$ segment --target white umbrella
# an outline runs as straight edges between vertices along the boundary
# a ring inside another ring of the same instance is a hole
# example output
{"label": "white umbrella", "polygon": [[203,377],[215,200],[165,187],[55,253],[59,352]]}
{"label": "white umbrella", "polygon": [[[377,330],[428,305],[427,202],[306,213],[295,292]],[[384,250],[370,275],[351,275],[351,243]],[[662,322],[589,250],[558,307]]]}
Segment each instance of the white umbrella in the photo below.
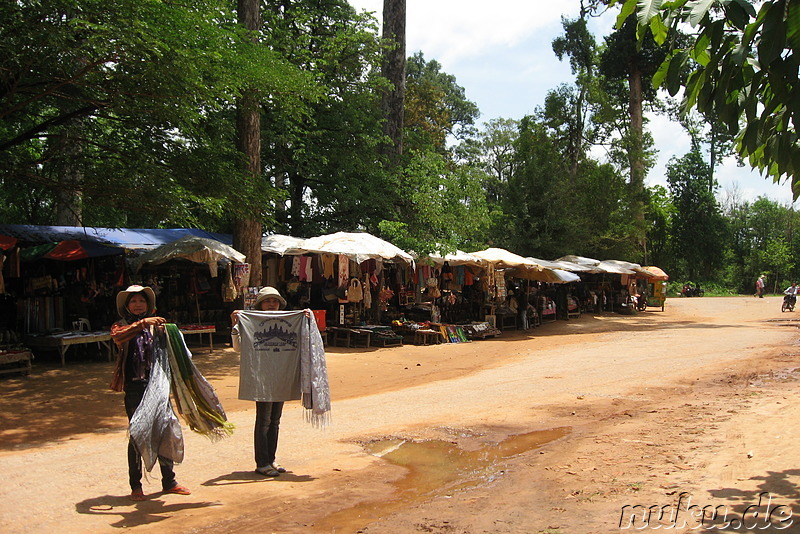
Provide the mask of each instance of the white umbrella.
{"label": "white umbrella", "polygon": [[133,262],[134,271],[138,271],[143,265],[148,264],[158,265],[174,259],[185,259],[192,262],[208,264],[212,277],[217,277],[217,262],[222,259],[227,259],[241,263],[246,262],[246,256],[229,246],[213,239],[191,236],[186,236],[175,241],[160,246],[137,257]]}
{"label": "white umbrella", "polygon": [[284,254],[324,253],[345,255],[359,263],[369,259],[400,260],[413,265],[414,261],[411,255],[389,242],[365,232],[338,232],[306,239],[294,247],[287,248]]}
{"label": "white umbrella", "polygon": [[574,263],[580,265],[589,267],[593,267],[597,266],[600,262],[600,260],[580,256],[572,255],[567,255],[559,258],[556,261],[560,262],[563,261]]}
{"label": "white umbrella", "polygon": [[522,269],[515,270],[515,276],[519,278],[530,280],[534,280],[548,283],[559,284],[564,283],[577,282],[581,280],[579,276],[571,272],[560,269],[552,269],[545,266],[542,270]]}
{"label": "white umbrella", "polygon": [[440,265],[446,262],[451,266],[464,265],[485,266],[486,260],[472,254],[457,249],[456,252],[442,256],[441,254],[432,253],[427,256],[435,264]]}
{"label": "white umbrella", "polygon": [[614,259],[609,261],[601,261],[597,266],[598,269],[602,270],[602,272],[613,274],[623,274],[632,275],[637,273],[633,269],[625,267],[618,263]]}
{"label": "white umbrella", "polygon": [[262,237],[262,241],[261,248],[263,252],[276,253],[280,255],[284,255],[288,249],[294,249],[301,248],[306,240],[305,238],[300,238],[278,234],[273,234],[271,235]]}
{"label": "white umbrella", "polygon": [[490,263],[494,264],[496,268],[517,268],[541,270],[542,266],[530,259],[518,255],[501,248],[489,248],[485,250],[472,253],[472,255],[485,260]]}

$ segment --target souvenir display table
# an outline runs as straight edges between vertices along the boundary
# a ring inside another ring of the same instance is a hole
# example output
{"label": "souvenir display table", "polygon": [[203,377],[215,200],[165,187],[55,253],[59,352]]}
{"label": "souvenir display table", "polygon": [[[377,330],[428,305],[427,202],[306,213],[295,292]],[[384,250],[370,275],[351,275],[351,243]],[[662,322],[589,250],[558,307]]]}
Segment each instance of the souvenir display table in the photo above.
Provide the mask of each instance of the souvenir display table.
{"label": "souvenir display table", "polygon": [[70,346],[76,345],[96,343],[100,346],[104,347],[107,351],[108,361],[112,361],[113,356],[111,336],[109,331],[95,331],[91,332],[81,331],[66,331],[58,333],[34,335],[29,335],[25,337],[25,345],[33,349],[57,349],[60,355],[62,366],[64,366],[66,353]]}
{"label": "souvenir display table", "polygon": [[391,326],[379,325],[363,325],[357,328],[363,330],[367,330],[371,333],[370,338],[370,344],[381,347],[402,346],[404,337],[395,333]]}
{"label": "souvenir display table", "polygon": [[[33,355],[28,349],[10,349],[8,350],[0,350],[0,374],[13,373],[21,372],[27,375],[31,373],[32,367],[31,362]],[[9,364],[17,364],[15,367]]]}
{"label": "souvenir display table", "polygon": [[475,339],[483,339],[500,336],[501,331],[495,327],[491,326],[490,322],[474,322],[474,323],[462,325],[462,327],[468,339],[472,340]]}
{"label": "souvenir display table", "polygon": [[418,345],[442,344],[442,337],[440,332],[428,329],[419,329],[414,332],[414,343]]}
{"label": "souvenir display table", "polygon": [[212,325],[192,324],[194,325],[182,325],[179,327],[181,332],[184,336],[191,334],[197,334],[200,336],[200,340],[202,343],[202,334],[208,334],[209,342],[209,346],[210,350],[213,350],[213,334],[216,333],[216,327]]}
{"label": "souvenir display table", "polygon": [[328,327],[327,330],[332,336],[329,341],[332,346],[340,346],[351,347],[362,346],[369,349],[371,338],[371,331],[358,328],[340,327]]}

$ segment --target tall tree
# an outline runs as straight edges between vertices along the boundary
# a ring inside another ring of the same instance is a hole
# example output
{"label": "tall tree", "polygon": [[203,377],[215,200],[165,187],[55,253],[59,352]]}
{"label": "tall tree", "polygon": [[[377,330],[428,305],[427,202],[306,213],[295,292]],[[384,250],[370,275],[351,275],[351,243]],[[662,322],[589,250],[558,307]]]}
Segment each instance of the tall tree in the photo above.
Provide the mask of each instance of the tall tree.
{"label": "tall tree", "polygon": [[[88,225],[184,225],[201,226],[222,222],[225,208],[235,213],[241,203],[227,201],[233,174],[231,162],[238,162],[229,126],[233,121],[230,105],[243,82],[251,82],[282,97],[298,78],[273,52],[243,39],[227,0],[203,0],[189,5],[128,0],[65,0],[61,2],[10,2],[0,12],[0,189],[27,202],[35,200],[43,210],[35,215],[37,223],[46,212],[51,225],[55,221],[57,197],[64,191],[74,198],[83,197],[79,221]],[[0,206],[0,212],[18,212],[7,206]],[[74,177],[68,185],[63,182],[64,175]],[[78,206],[64,211],[78,215]]]}
{"label": "tall tree", "polygon": [[483,167],[487,174],[484,186],[486,192],[487,200],[494,205],[498,204],[505,195],[508,182],[510,178],[514,173],[514,144],[518,136],[519,120],[498,118],[485,122],[483,131],[479,133],[480,149],[483,156]]}
{"label": "tall tree", "polygon": [[405,133],[405,144],[409,150],[424,150],[433,149],[453,159],[448,152],[448,140],[461,141],[472,136],[474,123],[480,114],[476,104],[467,99],[465,89],[457,83],[456,77],[441,70],[441,65],[435,60],[426,60],[422,52],[417,52],[407,61],[407,87]]}
{"label": "tall tree", "polygon": [[391,143],[384,149],[396,163],[403,152],[403,138],[405,99],[406,67],[406,0],[384,0],[383,9],[383,37],[388,45],[386,49],[382,69],[382,75],[391,83],[392,87],[384,92],[382,100],[382,107],[386,121],[385,126],[385,132]]}
{"label": "tall tree", "polygon": [[673,238],[675,242],[674,249],[678,257],[683,260],[682,270],[685,275],[694,280],[708,280],[723,264],[727,229],[713,193],[708,191],[707,185],[710,170],[698,148],[694,148],[680,159],[673,158],[668,165],[667,178],[675,209],[672,225]]}
{"label": "tall tree", "polygon": [[[244,89],[237,103],[237,146],[243,155],[243,183],[252,184],[260,182],[261,174],[261,134],[259,97],[258,90],[252,86]],[[250,214],[239,215],[234,221],[233,242],[234,247],[245,255],[250,266],[250,285],[262,285],[262,259],[261,241],[263,232],[261,212],[261,207],[250,202],[247,210],[252,210]],[[260,8],[260,0],[238,0],[237,12],[240,24],[250,33],[252,42],[257,44],[261,25]]]}
{"label": "tall tree", "polygon": [[374,19],[366,14],[359,14],[344,0],[269,0],[262,14],[265,42],[313,82],[291,105],[269,102],[263,106],[262,146],[262,165],[265,176],[269,177],[282,199],[273,224],[267,229],[299,236],[309,236],[336,230],[362,228],[374,230],[378,222],[394,209],[394,191],[378,149],[383,139],[380,96],[387,83],[379,74],[382,50]]}
{"label": "tall tree", "polygon": [[[596,91],[595,73],[597,60],[597,48],[594,38],[587,28],[587,20],[588,12],[581,3],[581,17],[572,21],[562,17],[562,24],[565,34],[553,40],[552,47],[559,61],[568,56],[572,72],[576,79],[574,88],[563,86],[554,91],[549,92],[545,105],[545,112],[549,117],[552,127],[561,131],[561,135],[565,138],[566,154],[570,162],[570,175],[574,178],[577,174],[578,166],[585,154],[587,143],[586,127],[590,120],[589,109],[592,91]],[[564,103],[547,103],[554,99],[563,99]],[[555,114],[556,110],[563,110],[567,113],[560,116]]]}
{"label": "tall tree", "polygon": [[641,45],[637,39],[637,27],[635,21],[629,21],[605,39],[605,47],[600,59],[600,70],[608,80],[627,80],[628,113],[629,123],[623,139],[630,174],[629,183],[630,184],[634,218],[637,224],[636,238],[644,258],[647,254],[645,214],[645,203],[646,197],[644,183],[648,166],[647,157],[647,148],[644,126],[644,102],[652,103],[656,101],[656,95],[651,83],[652,77],[666,55],[666,50],[657,46],[652,37],[645,39]]}

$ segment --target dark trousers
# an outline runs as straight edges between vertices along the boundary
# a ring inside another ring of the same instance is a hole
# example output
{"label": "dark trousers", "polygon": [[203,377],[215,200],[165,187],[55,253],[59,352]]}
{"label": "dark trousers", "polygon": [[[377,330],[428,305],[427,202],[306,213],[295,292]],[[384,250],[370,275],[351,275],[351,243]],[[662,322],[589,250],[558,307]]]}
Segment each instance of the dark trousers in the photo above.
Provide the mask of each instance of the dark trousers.
{"label": "dark trousers", "polygon": [[[129,481],[132,490],[142,489],[142,460],[141,456],[137,450],[133,441],[129,439],[127,454],[128,461]],[[125,390],[125,407],[129,422],[133,416],[143,397],[146,386],[145,382],[129,384]],[[162,482],[162,489],[166,491],[176,486],[177,484],[173,468],[173,461],[169,459],[159,456],[158,460],[161,472]]]}
{"label": "dark trousers", "polygon": [[280,419],[284,403],[282,402],[256,402],[256,418],[254,432],[254,439],[255,459],[257,467],[265,467],[271,465],[275,460],[278,441]]}

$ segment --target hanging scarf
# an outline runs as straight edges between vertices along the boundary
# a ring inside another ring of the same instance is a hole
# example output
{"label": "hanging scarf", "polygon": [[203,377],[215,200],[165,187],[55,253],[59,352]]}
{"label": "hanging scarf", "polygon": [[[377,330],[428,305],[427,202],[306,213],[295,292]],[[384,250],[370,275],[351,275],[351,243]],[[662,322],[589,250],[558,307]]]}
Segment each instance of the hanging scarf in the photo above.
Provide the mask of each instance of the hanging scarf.
{"label": "hanging scarf", "polygon": [[169,399],[171,372],[166,349],[166,343],[162,335],[158,335],[152,343],[154,355],[152,372],[142,399],[131,419],[129,427],[129,435],[142,458],[145,469],[151,471],[159,456],[169,459],[179,464],[184,458],[184,445],[182,431]]}
{"label": "hanging scarf", "polygon": [[165,325],[168,343],[167,351],[171,368],[174,376],[172,393],[179,413],[191,430],[204,435],[214,440],[228,436],[233,432],[233,424],[228,421],[224,410],[213,388],[195,366],[191,357],[191,353],[186,345],[183,335],[177,325],[169,323]]}
{"label": "hanging scarf", "polygon": [[[127,356],[131,362],[132,375],[129,379],[137,381],[143,381],[148,379],[154,359],[154,345],[153,336],[149,328],[145,327],[136,337],[130,340],[128,347],[128,352]],[[123,315],[125,320],[129,325],[145,318],[146,314],[136,316],[127,312]]]}
{"label": "hanging scarf", "polygon": [[146,470],[151,471],[160,455],[177,463],[184,459],[184,442],[180,425],[169,398],[172,394],[179,413],[191,430],[209,437],[213,441],[229,435],[233,432],[233,424],[227,421],[225,413],[214,390],[194,365],[184,339],[178,327],[173,324],[166,324],[165,334],[160,333],[150,337],[153,352],[152,371],[142,400],[130,421],[129,434],[143,460]]}

